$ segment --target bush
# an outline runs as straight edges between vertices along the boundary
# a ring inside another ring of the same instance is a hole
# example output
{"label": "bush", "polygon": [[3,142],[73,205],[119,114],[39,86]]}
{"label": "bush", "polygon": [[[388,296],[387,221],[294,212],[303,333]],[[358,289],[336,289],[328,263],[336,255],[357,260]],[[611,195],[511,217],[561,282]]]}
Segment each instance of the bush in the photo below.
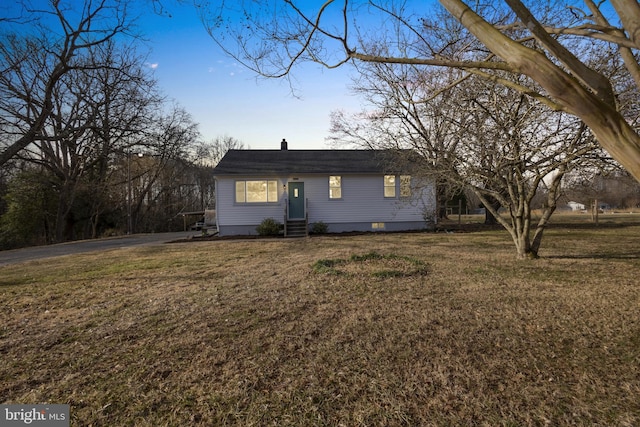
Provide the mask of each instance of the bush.
{"label": "bush", "polygon": [[314,234],[323,234],[327,233],[328,229],[328,225],[321,221],[320,221],[313,223],[313,224],[311,228],[311,233]]}
{"label": "bush", "polygon": [[279,234],[282,226],[279,222],[272,218],[265,218],[257,228],[256,226],[256,230],[260,236],[271,236]]}
{"label": "bush", "polygon": [[7,186],[4,198],[6,205],[6,210],[0,217],[0,248],[9,249],[46,243],[47,231],[45,227],[47,220],[47,211],[55,213],[55,197],[52,191],[47,185],[47,177],[35,171],[27,171],[16,175]]}

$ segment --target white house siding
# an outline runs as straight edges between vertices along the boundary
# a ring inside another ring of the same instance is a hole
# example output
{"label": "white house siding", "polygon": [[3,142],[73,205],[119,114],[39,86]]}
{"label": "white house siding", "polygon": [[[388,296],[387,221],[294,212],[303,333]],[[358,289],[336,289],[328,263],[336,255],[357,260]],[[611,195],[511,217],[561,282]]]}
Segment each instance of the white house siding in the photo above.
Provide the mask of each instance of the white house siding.
{"label": "white house siding", "polygon": [[[321,221],[329,226],[329,231],[360,231],[371,230],[371,223],[385,223],[385,230],[425,228],[427,224],[425,223],[423,213],[425,207],[435,212],[434,206],[422,199],[383,198],[383,175],[342,175],[342,199],[329,199],[328,176],[322,177],[304,177],[305,185],[305,195],[308,199],[309,223]],[[399,193],[398,187],[395,193]],[[430,193],[427,187],[426,192]]]}
{"label": "white house siding", "polygon": [[[304,182],[305,197],[308,201],[308,215],[310,224],[321,221],[328,225],[328,232],[361,231],[372,231],[372,223],[384,223],[384,231],[422,229],[435,224],[435,198],[433,185],[429,184],[412,190],[412,197],[408,199],[383,197],[383,175],[342,175],[342,199],[329,199],[329,190],[328,175],[308,175],[282,178],[278,178],[279,198],[278,203],[260,204],[236,204],[234,200],[235,196],[235,181],[241,177],[227,178],[222,176],[217,179],[216,188],[218,228],[221,235],[246,234],[256,234],[255,228],[265,218],[274,218],[280,222],[284,221],[284,215],[287,193],[283,186],[288,182]],[[430,212],[431,224],[425,222],[424,212]],[[264,179],[268,177],[255,177],[246,179]],[[399,195],[399,187],[395,191]]]}
{"label": "white house siding", "polygon": [[273,218],[279,222],[284,221],[284,204],[285,196],[283,190],[283,181],[278,179],[279,196],[277,203],[235,203],[235,181],[242,179],[266,179],[265,177],[234,178],[216,178],[216,207],[219,235],[253,235],[257,234],[256,227],[266,218]]}

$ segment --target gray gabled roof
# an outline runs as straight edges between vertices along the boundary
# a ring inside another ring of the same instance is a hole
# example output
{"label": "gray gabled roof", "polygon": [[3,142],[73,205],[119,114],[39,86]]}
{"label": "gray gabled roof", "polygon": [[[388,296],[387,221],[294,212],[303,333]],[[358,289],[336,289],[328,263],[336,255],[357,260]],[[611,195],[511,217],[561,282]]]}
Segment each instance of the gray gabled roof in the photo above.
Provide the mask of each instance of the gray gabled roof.
{"label": "gray gabled roof", "polygon": [[296,174],[373,174],[392,173],[398,170],[399,162],[395,161],[400,157],[400,151],[382,150],[229,150],[214,169],[213,174],[217,176],[229,175],[278,176]]}

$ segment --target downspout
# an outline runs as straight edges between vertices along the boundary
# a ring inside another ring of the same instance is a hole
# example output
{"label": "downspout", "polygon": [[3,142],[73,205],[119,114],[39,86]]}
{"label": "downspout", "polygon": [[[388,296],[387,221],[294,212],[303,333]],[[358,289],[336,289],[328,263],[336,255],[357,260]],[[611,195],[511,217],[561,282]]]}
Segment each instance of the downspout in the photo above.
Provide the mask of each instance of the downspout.
{"label": "downspout", "polygon": [[216,228],[218,232],[218,235],[220,235],[219,214],[220,213],[218,201],[218,181],[216,177],[214,177],[214,193],[215,197],[214,198],[215,204],[214,208],[216,209],[215,216]]}

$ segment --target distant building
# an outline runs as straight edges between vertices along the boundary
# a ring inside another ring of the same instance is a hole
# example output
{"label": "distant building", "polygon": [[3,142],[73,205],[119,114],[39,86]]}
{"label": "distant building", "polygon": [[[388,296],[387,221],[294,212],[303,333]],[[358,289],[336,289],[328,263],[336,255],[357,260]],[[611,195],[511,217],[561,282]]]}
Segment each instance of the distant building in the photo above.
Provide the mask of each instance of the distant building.
{"label": "distant building", "polygon": [[569,201],[567,204],[569,208],[573,211],[582,211],[586,210],[586,208],[584,204],[572,201]]}

